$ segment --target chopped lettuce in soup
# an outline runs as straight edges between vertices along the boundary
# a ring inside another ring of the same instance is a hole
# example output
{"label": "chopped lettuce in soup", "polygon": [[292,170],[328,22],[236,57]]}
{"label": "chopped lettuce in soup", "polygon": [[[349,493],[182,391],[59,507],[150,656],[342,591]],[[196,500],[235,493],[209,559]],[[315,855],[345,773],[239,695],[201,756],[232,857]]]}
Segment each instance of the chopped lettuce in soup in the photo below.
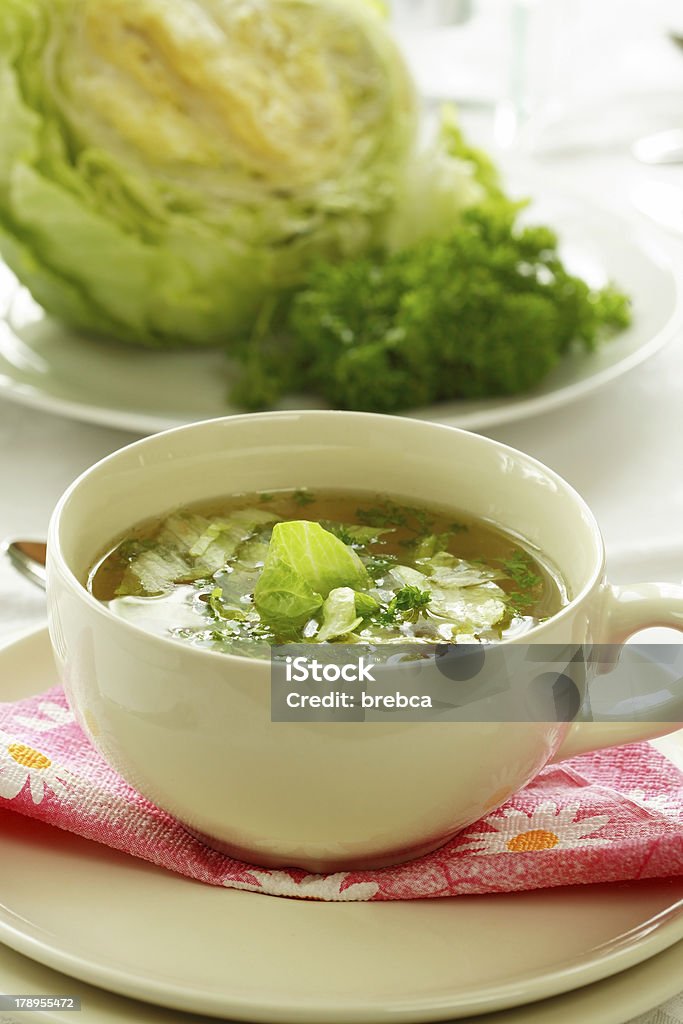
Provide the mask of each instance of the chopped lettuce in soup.
{"label": "chopped lettuce in soup", "polygon": [[422,506],[416,507],[379,497],[299,490],[227,499],[173,512],[160,521],[143,523],[112,548],[91,570],[88,587],[117,614],[152,632],[217,651],[266,658],[271,645],[288,642],[385,644],[410,641],[417,644],[491,642],[524,632],[558,610],[567,599],[561,580],[517,540],[487,523]]}

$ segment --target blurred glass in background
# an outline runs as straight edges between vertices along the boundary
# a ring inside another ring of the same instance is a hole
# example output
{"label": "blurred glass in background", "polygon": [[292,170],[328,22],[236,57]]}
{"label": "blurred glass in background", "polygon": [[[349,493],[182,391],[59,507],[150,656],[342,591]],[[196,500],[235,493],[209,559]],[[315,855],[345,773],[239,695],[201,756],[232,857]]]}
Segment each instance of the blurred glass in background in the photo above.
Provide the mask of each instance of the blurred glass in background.
{"label": "blurred glass in background", "polygon": [[392,17],[424,99],[428,101],[454,100],[466,119],[477,121],[479,138],[500,149],[514,148],[538,156],[629,147],[643,134],[683,126],[683,0],[392,0]]}

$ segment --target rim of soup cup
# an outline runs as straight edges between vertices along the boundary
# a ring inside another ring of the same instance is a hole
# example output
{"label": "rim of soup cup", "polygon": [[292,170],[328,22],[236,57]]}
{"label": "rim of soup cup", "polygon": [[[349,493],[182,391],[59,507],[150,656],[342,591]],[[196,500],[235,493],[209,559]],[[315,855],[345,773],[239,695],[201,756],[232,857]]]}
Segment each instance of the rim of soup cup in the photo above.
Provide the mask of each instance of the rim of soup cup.
{"label": "rim of soup cup", "polygon": [[[184,433],[200,432],[217,424],[229,422],[238,425],[243,422],[319,417],[364,420],[369,423],[394,421],[414,423],[416,429],[452,433],[473,439],[471,443],[494,447],[499,451],[523,462],[557,485],[575,505],[587,521],[595,548],[595,560],[591,574],[578,592],[556,613],[519,636],[493,641],[497,644],[512,644],[540,640],[543,634],[573,615],[576,609],[593,591],[603,578],[605,567],[605,553],[604,542],[594,514],[582,496],[562,477],[543,463],[518,449],[474,432],[436,422],[359,411],[303,409],[249,413],[213,418],[179,426],[138,439],[95,462],[77,477],[62,494],[52,514],[48,530],[48,592],[52,585],[53,565],[77,596],[109,622],[138,637],[143,636],[152,644],[177,650],[178,646],[197,657],[226,660],[253,667],[259,663],[269,668],[270,660],[197,647],[178,639],[153,633],[129,620],[116,616],[105,603],[93,596],[69,565],[62,550],[60,536],[64,515],[71,497],[91,475],[122,458],[132,450],[173,438]],[[103,538],[103,547],[111,538]],[[504,522],[499,526],[505,530]]]}

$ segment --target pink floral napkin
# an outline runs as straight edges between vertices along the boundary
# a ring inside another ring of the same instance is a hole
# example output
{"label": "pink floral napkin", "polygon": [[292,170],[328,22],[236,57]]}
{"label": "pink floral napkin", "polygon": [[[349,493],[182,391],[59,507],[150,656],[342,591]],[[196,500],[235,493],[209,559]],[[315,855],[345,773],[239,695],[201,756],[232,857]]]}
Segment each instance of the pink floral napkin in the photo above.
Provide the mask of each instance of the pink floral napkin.
{"label": "pink floral napkin", "polygon": [[434,853],[403,865],[379,870],[313,875],[299,869],[267,870],[242,863],[211,850],[188,834],[175,820],[141,796],[108,767],[75,722],[60,687],[14,704],[0,704],[0,808],[13,810],[206,883],[290,897],[340,901],[405,899],[515,891],[571,884],[617,881],[683,875],[683,773],[646,743],[582,756],[547,769],[503,807],[471,826]]}

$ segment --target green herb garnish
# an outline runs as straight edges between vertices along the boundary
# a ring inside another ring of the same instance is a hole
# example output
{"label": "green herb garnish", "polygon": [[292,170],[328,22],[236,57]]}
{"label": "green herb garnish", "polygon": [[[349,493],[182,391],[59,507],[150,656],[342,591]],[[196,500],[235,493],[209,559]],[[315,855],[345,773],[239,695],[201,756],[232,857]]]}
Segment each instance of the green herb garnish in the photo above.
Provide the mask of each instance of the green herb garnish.
{"label": "green herb garnish", "polygon": [[498,560],[507,576],[511,579],[521,588],[526,589],[530,589],[540,584],[542,581],[541,577],[535,572],[531,556],[521,549],[516,549],[507,559]]}
{"label": "green herb garnish", "polygon": [[410,542],[413,549],[413,560],[417,560],[425,558],[430,558],[439,552],[446,551],[452,538],[451,530],[440,534],[436,534],[430,533],[420,537],[416,541]]}
{"label": "green herb garnish", "polygon": [[365,566],[369,575],[375,580],[382,577],[392,568],[396,565],[398,560],[395,555],[387,554],[382,554],[378,555],[374,555],[364,561]]}
{"label": "green herb garnish", "polygon": [[224,611],[221,599],[222,599],[223,593],[222,588],[217,586],[211,592],[208,597],[207,604],[209,608],[216,618],[222,618]]}
{"label": "green herb garnish", "polygon": [[[357,508],[356,516],[360,522],[369,526],[381,528],[403,528],[419,536],[425,535],[430,533],[434,523],[434,519],[427,510],[420,508],[399,504],[387,499],[382,499],[377,505],[366,508]],[[405,543],[412,543],[411,539]]]}
{"label": "green herb garnish", "polygon": [[292,499],[298,506],[303,507],[311,504],[315,502],[315,497],[306,489],[298,489],[292,494]]}
{"label": "green herb garnish", "polygon": [[398,621],[415,621],[421,612],[428,607],[433,596],[427,591],[420,590],[417,586],[408,585],[401,588],[390,601],[386,609],[379,613],[378,620],[383,624],[392,624]]}
{"label": "green herb garnish", "polygon": [[324,529],[332,533],[346,545],[362,549],[379,541],[383,534],[395,532],[394,527],[382,528],[372,526],[340,523],[322,519],[321,524]]}
{"label": "green herb garnish", "polygon": [[631,317],[629,298],[612,285],[597,290],[568,270],[560,256],[557,237],[550,227],[520,224],[520,211],[528,204],[506,197],[496,170],[486,155],[467,145],[453,121],[443,125],[440,156],[433,155],[435,166],[470,166],[475,184],[470,203],[458,209],[454,194],[441,196],[445,206],[438,217],[422,222],[409,202],[395,213],[411,225],[393,229],[393,237],[373,253],[315,264],[282,313],[274,343],[264,347],[253,371],[254,347],[244,343],[243,372],[232,398],[251,409],[265,407],[286,392],[315,393],[336,408],[392,413],[443,401],[519,394],[535,388],[573,350],[591,352],[607,337],[629,325]]}
{"label": "green herb garnish", "polygon": [[542,578],[535,571],[531,556],[521,549],[517,549],[507,558],[498,560],[507,577],[515,583],[516,589],[507,592],[508,606],[513,613],[523,614],[535,605],[539,596],[538,591],[542,584]]}

